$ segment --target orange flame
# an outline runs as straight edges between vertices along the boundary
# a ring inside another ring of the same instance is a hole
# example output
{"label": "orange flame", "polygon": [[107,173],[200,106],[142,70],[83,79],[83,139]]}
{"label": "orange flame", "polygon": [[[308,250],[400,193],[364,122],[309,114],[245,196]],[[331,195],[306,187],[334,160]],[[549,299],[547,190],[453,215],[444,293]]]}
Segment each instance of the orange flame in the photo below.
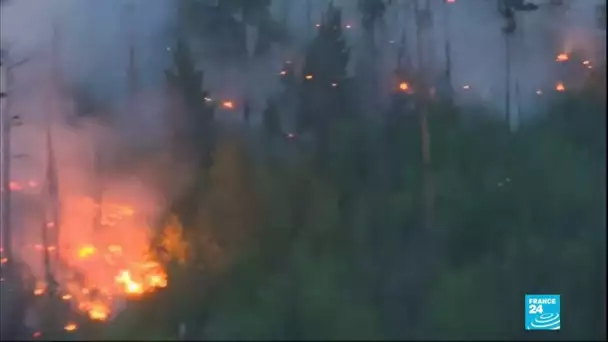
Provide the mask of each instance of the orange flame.
{"label": "orange flame", "polygon": [[64,326],[64,330],[70,332],[75,331],[77,329],[77,325],[74,323],[69,323]]}
{"label": "orange flame", "polygon": [[401,82],[399,85],[399,89],[402,91],[408,91],[410,88],[409,84],[406,82]]}
{"label": "orange flame", "polygon": [[96,249],[94,246],[90,245],[86,245],[79,249],[78,253],[80,258],[84,259],[89,257],[96,253]]}
{"label": "orange flame", "polygon": [[[72,203],[65,208],[73,208],[62,219],[62,233],[58,247],[64,248],[70,252],[61,254],[69,271],[62,275],[61,287],[64,292],[62,299],[71,303],[74,308],[86,314],[91,320],[104,321],[109,319],[114,308],[115,300],[127,297],[136,298],[141,295],[167,286],[168,280],[162,265],[153,261],[148,251],[151,240],[149,227],[139,225],[140,220],[132,206],[113,203],[104,203],[98,205],[88,198],[74,198]],[[97,210],[101,212],[101,229],[83,235],[83,226],[90,225]],[[88,213],[89,217],[81,213]]]}
{"label": "orange flame", "polygon": [[560,92],[564,92],[566,90],[565,86],[562,82],[558,82],[555,87],[556,91]]}
{"label": "orange flame", "polygon": [[234,107],[234,103],[231,101],[224,101],[222,104],[224,108],[229,109],[233,109]]}
{"label": "orange flame", "polygon": [[311,75],[306,75],[305,78],[307,80],[312,80],[313,78],[313,76]]}
{"label": "orange flame", "polygon": [[561,53],[557,55],[556,60],[558,62],[564,62],[569,60],[569,55],[565,53]]}

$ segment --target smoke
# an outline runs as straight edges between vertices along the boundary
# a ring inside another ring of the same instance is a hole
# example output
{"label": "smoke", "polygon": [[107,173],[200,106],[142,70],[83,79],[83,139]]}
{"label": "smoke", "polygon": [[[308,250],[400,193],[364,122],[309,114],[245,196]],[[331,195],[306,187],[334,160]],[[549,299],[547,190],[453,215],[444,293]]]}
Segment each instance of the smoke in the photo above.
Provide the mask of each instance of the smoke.
{"label": "smoke", "polygon": [[[164,193],[163,180],[172,177],[167,153],[163,69],[167,63],[166,42],[161,39],[169,31],[168,1],[104,1],[95,5],[77,0],[40,1],[24,0],[3,4],[1,15],[2,48],[9,50],[13,59],[28,58],[28,62],[14,69],[9,95],[11,116],[19,116],[21,124],[11,129],[12,153],[11,166],[13,244],[20,260],[26,263],[37,281],[37,291],[43,290],[46,277],[43,259],[46,247],[52,261],[52,267],[61,292],[73,300],[73,306],[99,319],[106,319],[115,305],[114,299],[138,294],[164,285],[162,271],[149,251],[154,232],[173,194]],[[52,135],[52,148],[58,181],[60,210],[53,215],[49,173],[50,163],[48,132]],[[129,46],[135,47],[139,90],[136,96],[128,98]],[[43,230],[50,238],[45,245]]]}
{"label": "smoke", "polygon": [[[39,279],[43,278],[42,259],[39,251],[41,230],[46,224],[43,211],[48,160],[46,133],[50,126],[55,151],[62,205],[60,251],[77,255],[78,248],[88,243],[113,244],[108,235],[121,236],[136,251],[125,251],[133,260],[151,239],[151,228],[162,216],[168,203],[188,183],[189,169],[180,165],[167,147],[169,134],[167,123],[176,110],[166,101],[164,71],[170,64],[174,38],[172,31],[176,18],[175,0],[114,0],[94,1],[72,0],[17,0],[2,5],[0,25],[2,49],[9,50],[13,59],[31,58],[14,71],[14,82],[11,86],[11,114],[20,116],[24,124],[12,129],[13,161],[11,178],[22,188],[14,195],[13,212],[17,249]],[[427,36],[425,59],[434,78],[445,72],[445,41],[451,40],[452,82],[458,101],[480,100],[503,109],[505,88],[505,42],[501,30],[503,24],[494,1],[457,1],[447,6],[440,0],[428,1],[433,14],[433,28]],[[554,60],[558,52],[579,53],[582,59],[605,63],[605,31],[595,29],[594,0],[571,1],[569,9],[552,7],[544,3],[537,12],[518,15],[519,30],[513,40],[513,79],[518,82],[522,96],[514,100],[529,112],[540,103],[535,90],[550,91],[558,79],[558,67]],[[247,63],[227,63],[204,53],[212,47],[199,40],[193,46],[199,67],[205,71],[204,86],[218,102],[234,101],[235,109],[218,111],[220,120],[239,121],[245,100],[251,102],[252,114],[259,117],[267,98],[276,95],[280,88],[278,75],[285,59],[301,63],[304,48],[316,32],[315,28],[329,2],[325,0],[273,1],[271,11],[274,18],[285,25],[293,40],[287,45],[275,45],[267,55],[248,58]],[[380,87],[387,90],[396,64],[398,45],[403,31],[407,36],[407,53],[416,60],[415,28],[410,1],[394,0],[385,13],[384,26],[377,30],[375,40],[378,52],[375,69],[379,73]],[[370,47],[364,39],[356,0],[333,0],[336,6],[342,7],[345,37],[353,48],[351,73],[357,72],[353,65],[369,54]],[[103,214],[121,218],[101,238],[95,232],[95,216]],[[129,48],[133,46],[138,88],[136,95],[129,92]],[[255,29],[249,27],[248,38],[255,39]],[[133,209],[136,219],[121,213]],[[107,279],[106,273],[94,279]],[[59,81],[52,76],[58,71]]]}

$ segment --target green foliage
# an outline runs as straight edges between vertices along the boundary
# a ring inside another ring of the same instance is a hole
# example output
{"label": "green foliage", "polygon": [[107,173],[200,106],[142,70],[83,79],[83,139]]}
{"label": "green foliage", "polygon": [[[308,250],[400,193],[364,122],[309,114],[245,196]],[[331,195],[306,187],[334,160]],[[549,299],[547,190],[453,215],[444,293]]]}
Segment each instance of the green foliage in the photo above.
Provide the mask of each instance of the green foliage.
{"label": "green foliage", "polygon": [[[349,53],[341,34],[340,11],[330,6],[306,57],[303,73],[313,77],[290,89],[301,97],[299,112],[303,130],[310,130],[316,140],[311,143],[304,135],[260,145],[222,130],[212,165],[200,180],[202,191],[189,224],[183,220],[190,246],[195,246],[196,262],[170,266],[170,282],[163,304],[171,314],[145,321],[171,322],[155,324],[162,336],[172,331],[180,318],[196,327],[199,339],[485,339],[533,339],[523,329],[523,298],[525,293],[558,293],[563,297],[564,329],[557,339],[602,339],[605,298],[606,202],[605,193],[605,100],[599,75],[581,92],[564,97],[543,116],[512,134],[493,112],[481,107],[457,107],[445,102],[429,103],[429,124],[435,201],[432,214],[438,233],[432,236],[423,230],[423,180],[419,115],[414,108],[395,107],[373,119],[360,117],[344,104],[353,101],[346,74]],[[182,46],[175,51],[176,68],[167,77],[195,109],[205,105],[200,90],[202,79]],[[280,136],[279,107],[269,101],[261,128],[268,137]],[[260,157],[258,149],[273,150],[272,162]],[[322,168],[315,163],[321,154],[325,158]],[[316,148],[314,158],[308,157],[310,148]]]}

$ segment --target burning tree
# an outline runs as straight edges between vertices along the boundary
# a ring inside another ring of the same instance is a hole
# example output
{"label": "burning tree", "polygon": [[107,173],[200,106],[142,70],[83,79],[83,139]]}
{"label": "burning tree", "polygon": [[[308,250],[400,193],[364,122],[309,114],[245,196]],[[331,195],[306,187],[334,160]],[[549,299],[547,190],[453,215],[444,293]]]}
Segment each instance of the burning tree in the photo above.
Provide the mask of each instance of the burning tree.
{"label": "burning tree", "polygon": [[308,49],[303,70],[303,82],[300,97],[300,109],[297,115],[297,127],[300,132],[310,130],[315,134],[317,149],[317,157],[324,161],[327,152],[328,142],[331,126],[335,124],[336,119],[343,117],[349,113],[349,109],[344,107],[347,103],[348,87],[348,81],[346,69],[350,55],[350,50],[347,45],[342,34],[341,11],[330,4],[324,16],[317,35]]}

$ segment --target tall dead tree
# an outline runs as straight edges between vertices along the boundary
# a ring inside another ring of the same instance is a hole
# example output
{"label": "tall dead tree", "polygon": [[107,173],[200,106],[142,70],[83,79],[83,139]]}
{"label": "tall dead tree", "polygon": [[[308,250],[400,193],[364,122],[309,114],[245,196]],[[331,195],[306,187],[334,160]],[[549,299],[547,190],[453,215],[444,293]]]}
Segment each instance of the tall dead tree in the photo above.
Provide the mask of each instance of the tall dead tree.
{"label": "tall dead tree", "polygon": [[512,38],[517,28],[516,15],[517,12],[530,12],[538,9],[537,5],[530,3],[525,3],[524,0],[498,0],[498,10],[505,22],[502,30],[505,41],[505,110],[506,120],[511,130],[511,123],[512,119],[511,110],[511,72]]}
{"label": "tall dead tree", "polygon": [[423,185],[424,203],[424,220],[425,230],[430,233],[432,230],[432,222],[434,195],[431,162],[430,135],[428,117],[428,98],[429,90],[427,78],[427,69],[425,52],[426,46],[424,39],[424,33],[432,28],[432,14],[427,0],[426,7],[420,8],[417,0],[414,3],[414,9],[416,24],[416,43],[418,71],[417,82],[419,90],[418,93],[418,108],[420,120],[421,147],[424,181]]}

